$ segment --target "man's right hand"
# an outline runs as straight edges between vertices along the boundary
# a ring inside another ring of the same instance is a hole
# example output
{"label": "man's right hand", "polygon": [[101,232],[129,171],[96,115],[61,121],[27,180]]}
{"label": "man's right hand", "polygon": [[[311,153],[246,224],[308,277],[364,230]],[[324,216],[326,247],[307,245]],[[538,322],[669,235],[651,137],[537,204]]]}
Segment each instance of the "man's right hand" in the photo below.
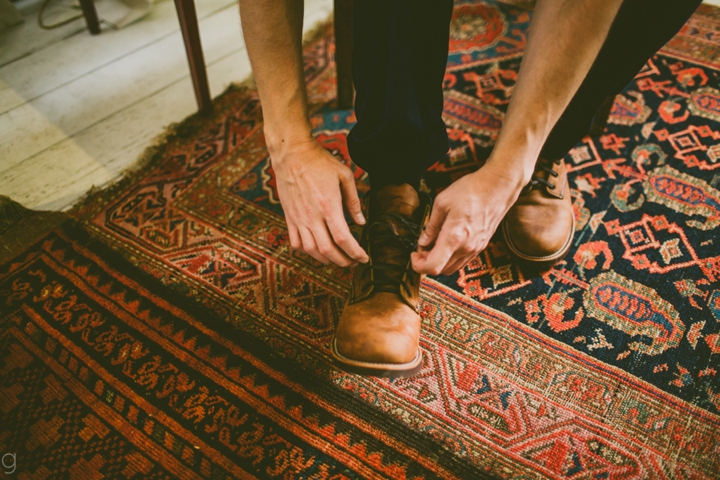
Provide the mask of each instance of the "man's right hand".
{"label": "man's right hand", "polygon": [[354,265],[358,262],[366,263],[369,258],[353,236],[344,217],[343,204],[355,222],[361,225],[365,223],[353,175],[350,169],[336,159],[316,141],[314,139],[291,145],[285,145],[278,151],[271,153],[272,164],[277,180],[277,189],[288,227],[290,241],[293,248],[306,253],[324,264],[331,262],[344,267]]}
{"label": "man's right hand", "polygon": [[277,180],[277,189],[287,222],[292,247],[308,254],[324,263],[333,262],[341,266],[349,266],[359,262],[368,262],[368,256],[352,235],[343,214],[343,203],[357,224],[365,224],[352,172],[337,160],[312,137],[309,119],[302,58],[303,3],[296,0],[240,0],[242,28],[262,106],[265,137]]}

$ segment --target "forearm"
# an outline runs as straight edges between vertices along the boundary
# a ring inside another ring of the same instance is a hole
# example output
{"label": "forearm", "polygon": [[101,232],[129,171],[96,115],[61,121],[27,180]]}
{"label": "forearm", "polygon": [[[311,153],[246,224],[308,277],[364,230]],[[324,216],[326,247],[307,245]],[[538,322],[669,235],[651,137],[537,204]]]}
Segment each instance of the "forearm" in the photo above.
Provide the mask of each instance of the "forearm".
{"label": "forearm", "polygon": [[513,170],[522,174],[521,184],[530,180],[534,164],[547,137],[578,89],[593,63],[604,41],[623,0],[538,0],[533,16],[526,48],[510,104],[494,151],[489,162],[510,162]]}
{"label": "forearm", "polygon": [[269,151],[274,162],[279,161],[288,145],[298,145],[312,140],[311,127],[308,119],[306,94],[302,61],[302,36],[303,2],[296,0],[240,0],[241,22],[246,45],[261,101],[264,120],[264,130]]}

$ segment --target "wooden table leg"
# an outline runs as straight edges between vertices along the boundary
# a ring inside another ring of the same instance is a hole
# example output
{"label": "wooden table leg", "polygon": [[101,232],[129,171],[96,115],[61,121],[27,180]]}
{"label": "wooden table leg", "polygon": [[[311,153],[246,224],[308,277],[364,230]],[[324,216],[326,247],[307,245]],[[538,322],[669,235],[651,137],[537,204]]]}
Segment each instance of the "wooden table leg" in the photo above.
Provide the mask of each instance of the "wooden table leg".
{"label": "wooden table leg", "polygon": [[205,64],[202,49],[198,26],[197,18],[194,4],[194,0],[175,0],[175,4],[183,37],[199,111],[205,113],[212,111],[212,103],[209,89]]}
{"label": "wooden table leg", "polygon": [[337,88],[338,108],[343,109],[349,109],[353,107],[354,91],[352,76],[352,0],[334,0],[334,19],[335,41],[335,56],[337,76]]}
{"label": "wooden table leg", "polygon": [[101,33],[97,12],[93,0],[79,0],[84,17],[89,30],[91,34],[95,35]]}

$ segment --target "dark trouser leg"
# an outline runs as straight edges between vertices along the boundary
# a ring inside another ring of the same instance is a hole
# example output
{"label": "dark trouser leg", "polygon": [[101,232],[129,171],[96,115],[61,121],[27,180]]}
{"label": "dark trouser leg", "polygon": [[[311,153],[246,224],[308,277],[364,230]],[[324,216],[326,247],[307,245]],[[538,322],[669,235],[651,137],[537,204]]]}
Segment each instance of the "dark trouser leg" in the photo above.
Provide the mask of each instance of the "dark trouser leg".
{"label": "dark trouser leg", "polygon": [[443,108],[442,85],[447,61],[450,19],[452,14],[452,0],[360,0],[353,3],[353,75],[356,91],[355,113],[358,121],[348,136],[348,147],[352,160],[368,173],[371,186],[376,189],[385,185],[409,183],[417,189],[422,174],[430,166],[442,158],[448,151],[448,140],[445,126],[441,117]]}
{"label": "dark trouser leg", "polygon": [[622,91],[639,71],[650,57],[675,35],[701,2],[700,0],[624,0],[605,41],[594,63],[583,82],[546,141],[542,153],[543,157],[554,160],[562,157],[587,134],[595,114],[608,96],[613,96]]}

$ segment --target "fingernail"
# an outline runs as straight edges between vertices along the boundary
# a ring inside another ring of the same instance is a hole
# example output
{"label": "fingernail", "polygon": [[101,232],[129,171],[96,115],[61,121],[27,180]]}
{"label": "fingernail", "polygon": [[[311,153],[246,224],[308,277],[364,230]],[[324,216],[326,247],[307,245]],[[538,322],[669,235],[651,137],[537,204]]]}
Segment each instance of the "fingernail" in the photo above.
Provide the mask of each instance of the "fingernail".
{"label": "fingernail", "polygon": [[421,246],[426,246],[428,242],[428,235],[424,233],[419,237],[418,244]]}
{"label": "fingernail", "polygon": [[366,221],[362,213],[359,213],[355,215],[355,221],[359,224],[363,225],[367,222]]}

